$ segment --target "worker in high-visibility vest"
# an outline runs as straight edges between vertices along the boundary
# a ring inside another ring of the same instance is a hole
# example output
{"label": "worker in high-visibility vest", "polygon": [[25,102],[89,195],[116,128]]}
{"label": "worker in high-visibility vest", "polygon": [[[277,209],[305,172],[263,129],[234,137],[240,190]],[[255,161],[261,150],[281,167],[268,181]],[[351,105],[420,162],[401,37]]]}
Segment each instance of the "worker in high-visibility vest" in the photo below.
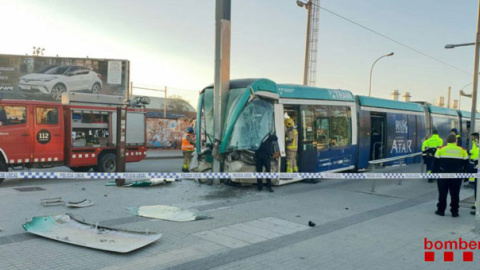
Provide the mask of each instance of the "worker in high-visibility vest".
{"label": "worker in high-visibility vest", "polygon": [[194,149],[194,144],[195,144],[193,136],[194,136],[194,130],[192,127],[188,127],[187,130],[182,139],[182,144],[181,148],[183,155],[183,159],[182,172],[189,172],[189,169],[192,156]]}
{"label": "worker in high-visibility vest", "polygon": [[[422,151],[425,155],[425,161],[427,174],[430,174],[432,171],[432,169],[434,158],[435,153],[439,147],[443,146],[443,139],[440,138],[438,134],[438,130],[433,130],[432,135],[429,139],[425,140],[422,145]],[[429,182],[433,182],[433,179],[428,179]]]}
{"label": "worker in high-visibility vest", "polygon": [[[478,171],[479,148],[478,146],[479,140],[479,133],[475,132],[471,134],[472,142],[472,147],[470,153],[470,168],[469,173],[477,173]],[[469,178],[469,183],[473,185],[474,189],[475,198],[475,202],[476,202],[477,190],[476,191],[477,179],[475,178]],[[475,211],[470,211],[472,212],[470,213],[475,216]],[[474,210],[476,209],[476,205],[472,206],[472,208]]]}
{"label": "worker in high-visibility vest", "polygon": [[[433,171],[435,173],[465,173],[467,169],[469,157],[467,151],[461,147],[457,146],[457,140],[456,135],[451,133],[447,137],[447,145],[438,149],[435,153]],[[450,206],[450,210],[452,214],[452,217],[458,217],[460,188],[462,184],[462,179],[458,178],[441,178],[437,180],[437,185],[439,193],[439,197],[437,205],[436,215],[443,216],[447,206],[447,196],[450,192],[451,201]]]}
{"label": "worker in high-visibility vest", "polygon": [[285,138],[286,146],[286,162],[287,166],[286,171],[287,173],[298,172],[297,161],[296,162],[297,157],[298,145],[298,134],[297,130],[294,126],[295,124],[293,120],[294,119],[289,118],[285,120],[286,132]]}

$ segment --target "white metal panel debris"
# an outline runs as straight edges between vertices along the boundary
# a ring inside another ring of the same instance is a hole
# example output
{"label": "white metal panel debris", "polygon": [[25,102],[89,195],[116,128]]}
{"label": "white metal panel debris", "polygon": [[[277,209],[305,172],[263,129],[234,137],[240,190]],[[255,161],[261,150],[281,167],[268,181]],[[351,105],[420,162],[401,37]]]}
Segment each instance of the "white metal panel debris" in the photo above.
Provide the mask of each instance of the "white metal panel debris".
{"label": "white metal panel debris", "polygon": [[211,218],[207,215],[197,210],[193,209],[188,209],[175,207],[171,206],[161,205],[150,205],[152,206],[147,206],[133,207],[127,208],[131,213],[139,216],[151,218],[161,219],[180,222],[189,221],[199,220]]}
{"label": "white metal panel debris", "polygon": [[83,222],[73,218],[69,214],[63,215],[33,217],[31,221],[22,225],[27,232],[55,240],[71,244],[97,249],[121,253],[127,253],[152,243],[160,238],[162,234],[154,232],[146,232],[130,231],[100,226]]}

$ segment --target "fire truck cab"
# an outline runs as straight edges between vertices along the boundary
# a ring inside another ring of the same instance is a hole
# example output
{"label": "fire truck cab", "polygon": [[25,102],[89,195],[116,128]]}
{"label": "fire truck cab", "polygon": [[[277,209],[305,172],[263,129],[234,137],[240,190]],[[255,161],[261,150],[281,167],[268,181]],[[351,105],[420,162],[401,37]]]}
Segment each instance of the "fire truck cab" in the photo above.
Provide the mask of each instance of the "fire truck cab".
{"label": "fire truck cab", "polygon": [[[95,95],[76,93],[68,93],[61,97],[63,103],[19,100],[0,100],[0,171],[8,171],[9,168],[66,166],[76,172],[85,172],[91,169],[100,172],[114,172],[116,168],[116,141],[117,107],[125,104],[123,97]],[[144,108],[127,108],[126,162],[138,162],[146,157],[146,113]]]}

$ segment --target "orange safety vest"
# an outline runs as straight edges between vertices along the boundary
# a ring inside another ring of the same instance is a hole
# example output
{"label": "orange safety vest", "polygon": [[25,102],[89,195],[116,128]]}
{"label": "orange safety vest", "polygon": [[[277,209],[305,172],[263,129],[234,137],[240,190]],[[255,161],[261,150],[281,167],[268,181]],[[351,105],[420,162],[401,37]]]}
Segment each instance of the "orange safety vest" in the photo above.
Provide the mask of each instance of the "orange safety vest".
{"label": "orange safety vest", "polygon": [[187,136],[191,135],[188,132],[186,135],[185,133],[182,139],[182,143],[181,150],[184,151],[194,151],[194,147],[189,141],[187,138]]}

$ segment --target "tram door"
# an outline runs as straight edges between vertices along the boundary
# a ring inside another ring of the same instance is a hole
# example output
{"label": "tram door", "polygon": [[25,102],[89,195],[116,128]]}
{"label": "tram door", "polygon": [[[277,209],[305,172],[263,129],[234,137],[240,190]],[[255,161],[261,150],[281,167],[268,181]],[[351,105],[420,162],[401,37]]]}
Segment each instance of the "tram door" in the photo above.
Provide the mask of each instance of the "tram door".
{"label": "tram door", "polygon": [[386,113],[376,113],[372,112],[370,120],[371,120],[371,130],[370,153],[370,160],[376,160],[386,158]]}
{"label": "tram door", "polygon": [[[291,106],[285,105],[284,110],[285,112],[284,117],[285,119],[290,118],[294,120],[298,133],[298,139],[297,166],[300,172],[315,172],[316,170],[317,150],[314,139],[312,137],[314,132],[313,121],[313,113],[307,110],[307,114],[301,107],[306,107],[304,106]],[[285,172],[286,170],[286,163],[285,159],[282,159],[282,171]]]}

